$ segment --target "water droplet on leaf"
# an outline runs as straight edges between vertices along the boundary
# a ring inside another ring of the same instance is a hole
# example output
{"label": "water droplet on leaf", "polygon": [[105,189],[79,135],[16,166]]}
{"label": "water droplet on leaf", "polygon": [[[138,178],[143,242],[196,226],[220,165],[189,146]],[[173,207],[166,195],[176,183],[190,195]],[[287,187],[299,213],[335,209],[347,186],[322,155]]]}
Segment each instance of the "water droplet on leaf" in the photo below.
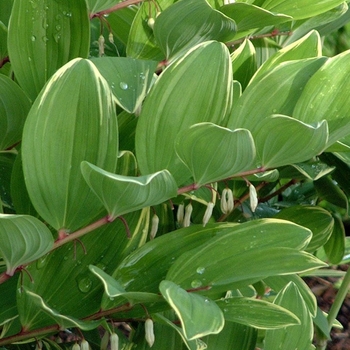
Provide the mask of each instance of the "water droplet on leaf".
{"label": "water droplet on leaf", "polygon": [[91,279],[87,277],[82,277],[84,278],[78,278],[78,287],[81,292],[86,293],[91,289],[92,285],[92,281]]}
{"label": "water droplet on leaf", "polygon": [[32,35],[31,37],[31,41],[36,41],[36,36]]}
{"label": "water droplet on leaf", "polygon": [[198,267],[196,271],[198,274],[203,274],[205,271],[205,267]]}
{"label": "water droplet on leaf", "polygon": [[128,88],[128,84],[124,82],[120,82],[120,84],[119,85],[122,90],[127,90]]}
{"label": "water droplet on leaf", "polygon": [[44,256],[38,259],[36,263],[37,270],[38,269],[39,269],[43,268],[46,264],[47,255],[45,256]]}
{"label": "water droplet on leaf", "polygon": [[191,283],[192,288],[198,288],[202,286],[202,282],[199,280],[193,280]]}

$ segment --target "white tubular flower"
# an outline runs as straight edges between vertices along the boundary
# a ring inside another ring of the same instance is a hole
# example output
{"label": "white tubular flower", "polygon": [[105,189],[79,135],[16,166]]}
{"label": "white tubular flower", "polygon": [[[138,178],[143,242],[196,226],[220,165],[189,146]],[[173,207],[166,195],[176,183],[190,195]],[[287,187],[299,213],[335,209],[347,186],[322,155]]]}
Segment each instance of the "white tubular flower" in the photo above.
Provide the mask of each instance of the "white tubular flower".
{"label": "white tubular flower", "polygon": [[80,346],[81,348],[81,350],[89,350],[90,348],[89,344],[84,338],[81,342]]}
{"label": "white tubular flower", "polygon": [[36,345],[35,350],[39,350],[43,349],[43,345],[42,341],[37,341]]}
{"label": "white tubular flower", "polygon": [[228,214],[232,212],[234,208],[234,202],[233,193],[231,189],[227,188],[225,188],[222,192],[220,205],[222,213],[224,214]]}
{"label": "white tubular flower", "polygon": [[148,318],[145,322],[145,337],[146,341],[150,347],[152,347],[154,343],[155,339],[153,323],[152,319]]}
{"label": "white tubular flower", "polygon": [[149,236],[150,234],[150,240],[153,240],[155,237],[158,230],[159,220],[159,218],[155,213],[152,218],[152,223],[150,232]]}
{"label": "white tubular flower", "polygon": [[204,228],[210,219],[212,215],[214,204],[213,202],[208,202],[208,203],[205,213],[203,217],[203,226]]}
{"label": "white tubular flower", "polygon": [[81,350],[80,345],[77,343],[76,343],[72,346],[72,350]]}
{"label": "white tubular flower", "polygon": [[110,31],[108,39],[110,43],[114,44],[114,39],[112,31],[111,33]]}
{"label": "white tubular flower", "polygon": [[110,336],[108,331],[106,331],[103,336],[101,340],[100,349],[101,350],[106,350],[108,346],[109,338]]}
{"label": "white tubular flower", "polygon": [[257,207],[258,203],[257,193],[255,188],[251,183],[249,186],[250,204],[250,205],[252,212],[256,212],[255,211]]}
{"label": "white tubular flower", "polygon": [[112,333],[110,337],[110,346],[111,350],[118,350],[119,348],[119,338],[117,334],[116,333]]}
{"label": "white tubular flower", "polygon": [[155,22],[154,18],[150,17],[150,19],[149,17],[147,23],[149,27],[153,30]]}
{"label": "white tubular flower", "polygon": [[99,55],[100,57],[104,55],[105,51],[104,53],[104,48],[105,40],[103,36],[104,35],[100,35],[98,41],[99,51]]}
{"label": "white tubular flower", "polygon": [[226,188],[224,189],[223,189],[220,202],[220,207],[223,214],[227,214],[228,213],[227,206],[227,195],[228,189]]}
{"label": "white tubular flower", "polygon": [[190,225],[191,213],[192,215],[193,208],[190,202],[186,207],[185,209],[185,213],[183,223],[183,227],[189,227]]}
{"label": "white tubular flower", "polygon": [[180,226],[183,224],[184,216],[184,204],[180,204],[178,207],[177,214],[177,220]]}

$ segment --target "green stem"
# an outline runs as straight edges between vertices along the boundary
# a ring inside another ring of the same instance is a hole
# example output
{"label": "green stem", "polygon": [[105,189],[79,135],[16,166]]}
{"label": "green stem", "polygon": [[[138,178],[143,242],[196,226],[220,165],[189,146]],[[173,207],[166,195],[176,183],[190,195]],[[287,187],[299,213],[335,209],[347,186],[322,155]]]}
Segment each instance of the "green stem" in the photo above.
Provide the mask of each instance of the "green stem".
{"label": "green stem", "polygon": [[[340,309],[343,304],[346,297],[347,296],[350,285],[350,268],[348,268],[337,294],[331,307],[327,317],[328,325],[329,332],[330,332],[338,314]],[[317,343],[317,350],[325,350],[327,345],[327,341],[326,336],[322,334],[323,335],[318,335]]]}

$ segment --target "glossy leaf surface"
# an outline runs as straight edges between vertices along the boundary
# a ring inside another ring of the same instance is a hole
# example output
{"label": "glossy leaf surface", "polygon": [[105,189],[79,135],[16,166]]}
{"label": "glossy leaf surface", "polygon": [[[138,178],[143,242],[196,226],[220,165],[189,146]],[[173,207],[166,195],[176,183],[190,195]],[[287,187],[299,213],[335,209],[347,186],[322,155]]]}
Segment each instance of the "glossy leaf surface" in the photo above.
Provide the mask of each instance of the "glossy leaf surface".
{"label": "glossy leaf surface", "polygon": [[[309,59],[285,62],[280,64],[276,67],[253,79],[245,90],[233,109],[227,127],[232,129],[239,128],[246,128],[252,132],[253,138],[257,128],[260,127],[259,122],[273,114],[280,114],[293,117],[299,119],[293,113],[294,107],[302,93],[305,85],[310,78],[325,62],[326,58],[313,58]],[[311,120],[307,123],[314,123],[316,120]],[[318,118],[319,121],[328,118]]]}
{"label": "glossy leaf surface", "polygon": [[273,12],[281,13],[286,14],[291,16],[295,19],[301,19],[311,17],[320,14],[329,10],[343,3],[343,0],[324,0],[318,1],[317,6],[314,6],[314,3],[311,1],[299,0],[294,0],[293,2],[282,0],[265,0],[262,6],[267,9]]}
{"label": "glossy leaf surface", "polygon": [[104,205],[110,217],[115,218],[129,212],[138,210],[148,206],[159,204],[177,195],[177,186],[174,179],[169,172],[165,170],[149,175],[135,177],[119,175],[108,172],[87,162],[82,162],[81,167],[82,173],[89,186]]}
{"label": "glossy leaf surface", "polygon": [[141,105],[148,91],[152,81],[154,72],[157,66],[157,62],[154,61],[138,60],[122,57],[100,57],[100,58],[91,59],[102,75],[107,81],[109,85],[117,103],[125,110],[130,113],[134,113]]}
{"label": "glossy leaf surface", "polygon": [[274,303],[287,309],[294,313],[300,319],[300,324],[288,327],[283,329],[269,330],[266,331],[265,342],[264,340],[266,350],[274,350],[279,347],[286,349],[306,349],[311,345],[313,336],[313,329],[312,318],[298,289],[295,284],[291,282],[281,291],[280,291],[275,300]]}
{"label": "glossy leaf surface", "polygon": [[90,38],[89,25],[89,20],[85,0],[52,2],[48,0],[25,1],[17,0],[14,2],[9,26],[8,41],[8,46],[11,63],[19,84],[33,101],[46,82],[59,68],[72,59],[78,57],[87,58]]}
{"label": "glossy leaf surface", "polygon": [[[346,92],[350,83],[346,77],[350,69],[350,52],[347,51],[329,59],[311,78],[306,84],[304,89],[297,103],[293,112],[294,117],[306,123],[314,123],[323,120],[327,120],[329,127],[329,134],[328,147],[343,137],[349,134],[349,128],[350,122],[349,111],[346,106],[348,97]],[[340,65],[343,68],[339,70]],[[328,91],[332,91],[331,95]]]}
{"label": "glossy leaf surface", "polygon": [[[257,159],[259,163],[266,168],[272,168],[304,161],[309,159],[319,154],[325,149],[328,139],[328,125],[326,121],[323,121],[314,126],[299,121],[290,117],[279,115],[275,115],[265,119],[259,124],[260,128],[253,134],[255,140],[257,152]],[[290,138],[290,134],[283,133],[283,130],[288,130],[294,136]]]}
{"label": "glossy leaf surface", "polygon": [[330,236],[333,230],[334,221],[333,218],[329,212],[319,207],[303,206],[291,206],[293,207],[286,208],[279,212],[276,217],[281,219],[288,220],[305,227],[309,228],[312,232],[312,238],[306,250],[311,253],[315,252],[319,248],[325,244]]}
{"label": "glossy leaf surface", "polygon": [[[233,227],[231,232],[223,236],[214,237],[204,245],[183,254],[170,268],[165,278],[179,284],[183,289],[206,287],[211,288],[206,293],[222,292],[229,289],[245,286],[268,276],[282,274],[289,274],[314,268],[318,266],[325,266],[322,262],[307,253],[299,252],[310,239],[310,231],[300,226],[288,222],[280,221],[276,220],[258,220]],[[222,250],[223,246],[231,246],[230,250]],[[272,258],[275,264],[270,264]],[[288,260],[284,259],[288,254]],[[279,231],[277,235],[274,230]]]}
{"label": "glossy leaf surface", "polygon": [[249,169],[253,168],[255,157],[255,148],[253,139],[250,132],[244,129],[230,130],[211,123],[201,123],[194,125],[188,129],[181,132],[175,142],[175,148],[178,156],[190,170],[196,184],[200,185],[224,179]]}
{"label": "glossy leaf surface", "polygon": [[175,311],[181,322],[184,334],[187,339],[191,340],[202,337],[209,334],[215,334],[220,332],[224,326],[224,320],[223,313],[214,301],[194,293],[189,293],[181,288],[173,282],[164,280],[160,284],[159,288],[161,293],[166,300]]}
{"label": "glossy leaf surface", "polygon": [[62,229],[73,230],[87,223],[101,211],[102,205],[96,201],[95,196],[87,185],[80,172],[80,164],[84,159],[109,171],[114,171],[116,166],[118,149],[118,131],[114,104],[108,84],[91,62],[83,59],[75,59],[56,72],[38,98],[30,111],[24,129],[22,150],[24,175],[31,200],[39,214],[52,226],[56,229]]}
{"label": "glossy leaf surface", "polygon": [[226,5],[220,8],[220,12],[221,11],[236,22],[237,26],[237,33],[235,39],[243,37],[259,28],[270,26],[289,21],[292,19],[291,17],[286,15],[281,12],[280,13],[267,11],[267,10],[249,3],[238,2]]}
{"label": "glossy leaf surface", "polygon": [[[161,13],[156,19],[154,27],[154,34],[156,39],[166,58],[172,57],[182,51],[187,50],[202,42],[213,40],[225,42],[233,38],[235,33],[236,27],[235,22],[218,11],[213,9],[205,0],[188,0],[186,1],[179,1]],[[191,31],[187,31],[190,25]]]}
{"label": "glossy leaf surface", "polygon": [[301,323],[294,314],[287,310],[281,307],[266,301],[257,299],[241,297],[234,297],[217,301],[217,305],[220,307],[224,314],[225,320],[227,321],[239,323],[259,329],[276,329]]}
{"label": "glossy leaf surface", "polygon": [[34,217],[22,215],[12,215],[0,214],[0,239],[1,243],[0,248],[1,255],[5,262],[7,268],[6,273],[11,276],[12,276],[17,268],[23,265],[25,265],[39,258],[47,253],[53,247],[53,238],[49,229],[40,221]]}
{"label": "glossy leaf surface", "polygon": [[4,150],[14,145],[21,140],[23,127],[25,119],[30,108],[30,103],[24,92],[20,89],[18,85],[9,78],[0,74],[0,150]]}
{"label": "glossy leaf surface", "polygon": [[[167,67],[155,83],[146,99],[141,112],[137,126],[135,139],[136,143],[136,154],[140,169],[142,174],[149,174],[164,169],[168,169],[179,185],[190,178],[190,172],[177,156],[174,149],[174,143],[178,134],[195,123],[206,122],[211,122],[219,125],[223,124],[231,105],[232,72],[228,49],[223,44],[211,41],[199,45],[192,49],[181,59]],[[210,63],[216,62],[215,67]]]}

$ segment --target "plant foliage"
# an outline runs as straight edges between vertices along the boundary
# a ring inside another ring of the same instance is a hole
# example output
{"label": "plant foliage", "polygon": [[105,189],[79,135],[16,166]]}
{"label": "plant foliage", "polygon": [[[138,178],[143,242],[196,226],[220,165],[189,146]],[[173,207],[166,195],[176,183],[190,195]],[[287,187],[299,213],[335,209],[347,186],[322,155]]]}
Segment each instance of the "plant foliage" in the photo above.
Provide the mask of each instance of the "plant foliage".
{"label": "plant foliage", "polygon": [[[13,0],[0,2],[0,346],[4,349],[25,349],[35,343],[37,348],[82,348],[104,349],[198,349],[324,349],[350,280],[348,273],[328,317],[317,310],[316,299],[302,277],[329,273],[328,265],[341,263],[349,244],[343,224],[349,216],[350,136],[349,92],[350,50],[324,56],[322,42],[350,20],[347,3],[341,0],[289,0],[230,1],[222,0],[62,0]],[[62,332],[72,336],[64,343]]]}

